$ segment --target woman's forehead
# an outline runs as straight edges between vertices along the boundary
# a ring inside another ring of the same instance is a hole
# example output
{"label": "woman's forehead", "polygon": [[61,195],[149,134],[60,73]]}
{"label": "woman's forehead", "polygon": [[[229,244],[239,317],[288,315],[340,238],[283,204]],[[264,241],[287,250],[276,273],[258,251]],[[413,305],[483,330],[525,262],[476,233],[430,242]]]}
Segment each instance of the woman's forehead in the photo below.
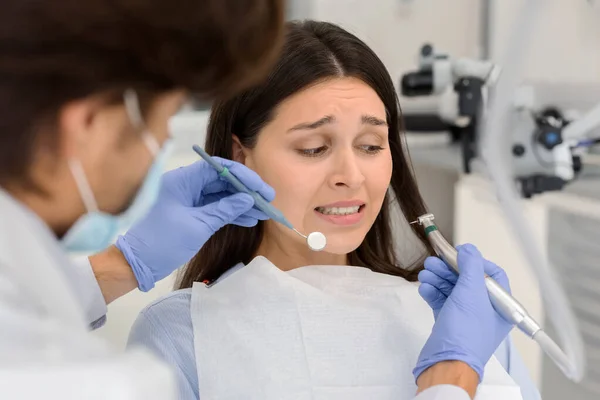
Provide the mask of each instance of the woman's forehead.
{"label": "woman's forehead", "polygon": [[284,117],[292,122],[297,121],[298,123],[332,114],[353,113],[364,113],[385,119],[385,106],[375,91],[367,84],[356,78],[335,78],[308,87],[284,100],[276,110],[275,117]]}

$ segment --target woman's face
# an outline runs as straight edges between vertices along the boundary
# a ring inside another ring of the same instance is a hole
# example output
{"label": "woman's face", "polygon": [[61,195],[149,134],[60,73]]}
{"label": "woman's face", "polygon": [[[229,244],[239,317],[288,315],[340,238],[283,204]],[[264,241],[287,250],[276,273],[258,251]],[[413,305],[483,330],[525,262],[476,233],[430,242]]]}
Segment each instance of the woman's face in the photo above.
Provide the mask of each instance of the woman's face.
{"label": "woman's face", "polygon": [[[276,110],[273,120],[263,128],[253,149],[243,149],[246,165],[257,172],[276,192],[274,203],[298,230],[306,234],[315,231],[323,232],[327,238],[326,252],[337,254],[346,254],[356,249],[361,243],[377,217],[390,182],[392,171],[392,159],[388,141],[388,129],[384,104],[372,88],[357,78],[335,78],[312,86],[286,99]],[[277,235],[278,240],[289,240],[304,244],[304,240],[288,229],[269,220],[266,225],[266,237]]]}

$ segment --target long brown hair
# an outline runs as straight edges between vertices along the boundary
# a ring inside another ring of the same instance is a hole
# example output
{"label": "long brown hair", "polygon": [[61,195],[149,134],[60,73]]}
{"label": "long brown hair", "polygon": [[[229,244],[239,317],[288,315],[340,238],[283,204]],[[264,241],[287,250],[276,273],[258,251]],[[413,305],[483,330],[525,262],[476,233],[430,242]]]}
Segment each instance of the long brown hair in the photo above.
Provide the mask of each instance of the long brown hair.
{"label": "long brown hair", "polygon": [[[348,255],[350,265],[365,267],[377,272],[403,277],[413,282],[422,266],[424,256],[433,254],[422,229],[412,227],[413,231],[427,250],[426,254],[410,266],[401,265],[395,252],[391,224],[391,206],[397,205],[408,221],[415,220],[427,210],[417,187],[402,133],[403,127],[398,99],[391,78],[382,62],[367,45],[353,35],[331,23],[309,21],[288,23],[282,55],[265,82],[235,97],[217,102],[212,109],[205,145],[206,152],[215,156],[232,159],[232,134],[236,134],[243,146],[250,148],[254,146],[262,128],[270,121],[277,106],[288,97],[309,86],[323,80],[342,76],[359,78],[375,90],[385,105],[389,130],[389,142],[393,163],[393,169],[390,189],[386,195],[380,212],[361,245]],[[212,236],[199,252],[181,272],[178,284],[179,288],[191,287],[195,281],[214,280],[239,262],[248,263],[255,256],[263,235],[262,222],[250,229],[229,224]]]}

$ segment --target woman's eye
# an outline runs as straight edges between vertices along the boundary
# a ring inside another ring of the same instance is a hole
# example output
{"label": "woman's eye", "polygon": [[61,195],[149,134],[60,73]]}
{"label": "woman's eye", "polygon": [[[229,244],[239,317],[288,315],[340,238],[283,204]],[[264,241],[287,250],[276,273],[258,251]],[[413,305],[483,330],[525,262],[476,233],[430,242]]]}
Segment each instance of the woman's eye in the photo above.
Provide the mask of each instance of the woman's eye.
{"label": "woman's eye", "polygon": [[379,146],[369,145],[363,145],[359,147],[367,154],[376,154],[383,150],[383,147]]}
{"label": "woman's eye", "polygon": [[320,146],[322,147],[307,149],[299,149],[298,152],[303,155],[306,156],[310,157],[314,157],[318,156],[322,154],[327,150],[327,146]]}

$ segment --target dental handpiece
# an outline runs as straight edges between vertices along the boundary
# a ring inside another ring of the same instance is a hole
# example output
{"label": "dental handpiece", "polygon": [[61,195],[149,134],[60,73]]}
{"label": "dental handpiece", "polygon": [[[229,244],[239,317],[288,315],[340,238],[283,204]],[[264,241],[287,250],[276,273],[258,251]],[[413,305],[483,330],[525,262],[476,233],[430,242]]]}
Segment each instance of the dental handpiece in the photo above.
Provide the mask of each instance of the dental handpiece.
{"label": "dental handpiece", "polygon": [[[503,318],[517,326],[523,333],[532,338],[541,330],[540,325],[532,318],[521,304],[499,284],[492,278],[486,275],[485,282],[491,302],[494,308]],[[458,254],[455,248],[447,242],[434,223],[434,214],[426,214],[418,217],[417,222],[425,228],[425,233],[433,248],[440,258],[455,270],[456,273],[459,273],[457,258]]]}
{"label": "dental handpiece", "polygon": [[215,169],[219,175],[228,181],[237,190],[248,194],[255,200],[255,206],[266,214],[271,219],[289,228],[305,239],[310,249],[314,251],[320,251],[324,249],[326,245],[326,237],[320,232],[312,232],[307,236],[298,231],[285,217],[283,213],[266,200],[258,193],[249,189],[235,176],[225,167],[215,160],[198,145],[193,145],[192,148],[199,156]]}

